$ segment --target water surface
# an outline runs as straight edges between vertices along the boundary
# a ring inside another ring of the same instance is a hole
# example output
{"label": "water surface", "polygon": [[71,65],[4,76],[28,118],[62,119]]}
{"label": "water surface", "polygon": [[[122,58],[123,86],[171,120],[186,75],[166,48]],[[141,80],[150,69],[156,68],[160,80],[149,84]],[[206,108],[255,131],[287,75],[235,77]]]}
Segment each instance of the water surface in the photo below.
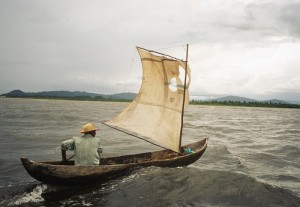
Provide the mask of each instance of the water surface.
{"label": "water surface", "polygon": [[202,158],[188,167],[174,168],[166,168],[150,167],[136,170],[126,175],[99,185],[81,188],[71,187],[56,187],[40,183],[29,176],[21,165],[19,158],[24,157],[40,161],[61,159],[60,150],[60,143],[65,140],[78,135],[81,125],[87,122],[93,122],[100,126],[102,130],[97,134],[101,137],[104,148],[103,157],[123,155],[161,149],[148,143],[101,125],[101,121],[109,120],[129,104],[126,103],[50,100],[16,99],[0,98],[0,105],[0,206],[7,206],[209,206],[299,206],[300,202],[300,109],[253,108],[239,107],[204,106],[189,106],[185,115],[185,121],[183,134],[185,143],[195,142],[200,139],[209,138],[209,145]]}

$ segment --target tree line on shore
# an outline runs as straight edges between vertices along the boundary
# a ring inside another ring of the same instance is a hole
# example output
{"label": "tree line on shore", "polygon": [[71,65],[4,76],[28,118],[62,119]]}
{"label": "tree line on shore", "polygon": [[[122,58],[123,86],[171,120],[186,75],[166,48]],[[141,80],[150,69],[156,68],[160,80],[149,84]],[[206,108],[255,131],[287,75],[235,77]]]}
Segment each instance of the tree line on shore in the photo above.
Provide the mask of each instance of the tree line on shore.
{"label": "tree line on shore", "polygon": [[115,98],[111,97],[96,96],[94,97],[88,96],[75,96],[71,97],[67,96],[66,97],[60,96],[5,96],[8,98],[21,98],[38,99],[45,99],[62,100],[70,100],[87,101],[105,101],[122,102],[130,102],[134,99]]}
{"label": "tree line on shore", "polygon": [[198,105],[204,105],[223,106],[236,106],[255,107],[263,107],[282,108],[300,108],[300,105],[287,103],[277,103],[265,101],[261,102],[257,101],[248,102],[244,101],[243,102],[239,101],[217,101],[213,100],[209,101],[203,101],[193,100],[189,103],[191,104]]}

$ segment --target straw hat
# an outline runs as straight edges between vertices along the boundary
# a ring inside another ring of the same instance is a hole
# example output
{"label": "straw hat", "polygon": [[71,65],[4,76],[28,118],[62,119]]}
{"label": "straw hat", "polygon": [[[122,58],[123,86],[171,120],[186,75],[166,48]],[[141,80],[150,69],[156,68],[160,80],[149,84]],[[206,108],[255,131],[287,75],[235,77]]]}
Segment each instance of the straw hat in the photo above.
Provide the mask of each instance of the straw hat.
{"label": "straw hat", "polygon": [[99,130],[100,129],[97,129],[95,125],[91,123],[86,123],[88,124],[83,125],[81,131],[79,132],[84,133],[86,133]]}

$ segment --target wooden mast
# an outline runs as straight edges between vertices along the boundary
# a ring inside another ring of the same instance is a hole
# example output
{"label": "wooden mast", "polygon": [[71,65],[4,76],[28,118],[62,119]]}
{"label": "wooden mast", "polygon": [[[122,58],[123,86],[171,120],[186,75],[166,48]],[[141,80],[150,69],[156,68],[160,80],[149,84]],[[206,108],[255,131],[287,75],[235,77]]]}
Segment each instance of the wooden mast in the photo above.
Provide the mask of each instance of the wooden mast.
{"label": "wooden mast", "polygon": [[189,45],[187,44],[186,54],[185,69],[184,87],[183,100],[182,108],[181,119],[181,123],[180,136],[179,147],[179,151],[181,151],[182,142],[182,138],[183,124],[183,120],[185,105],[186,88],[186,83],[188,68],[188,53]]}

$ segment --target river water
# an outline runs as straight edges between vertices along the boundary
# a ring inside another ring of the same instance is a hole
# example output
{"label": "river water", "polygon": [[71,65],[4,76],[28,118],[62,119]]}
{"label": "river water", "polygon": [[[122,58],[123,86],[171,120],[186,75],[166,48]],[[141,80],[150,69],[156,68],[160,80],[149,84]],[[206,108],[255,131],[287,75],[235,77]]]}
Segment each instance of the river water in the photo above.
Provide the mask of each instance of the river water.
{"label": "river water", "polygon": [[101,128],[98,134],[101,138],[104,149],[103,157],[123,155],[160,149],[148,143],[104,126],[101,122],[109,119],[126,107],[128,103],[50,100],[16,99],[0,98],[0,206],[134,206],[173,206],[203,206],[207,207],[224,206],[300,206],[300,109],[252,108],[242,107],[196,106],[192,105],[187,107],[183,135],[184,143],[189,143],[208,137],[209,143],[207,150],[199,160],[188,167],[170,168],[149,167],[135,170],[130,173],[96,186],[79,187],[59,187],[43,184],[30,177],[21,164],[19,157],[28,157],[35,161],[61,160],[60,149],[61,142],[79,134],[80,127],[87,122],[93,122]]}

